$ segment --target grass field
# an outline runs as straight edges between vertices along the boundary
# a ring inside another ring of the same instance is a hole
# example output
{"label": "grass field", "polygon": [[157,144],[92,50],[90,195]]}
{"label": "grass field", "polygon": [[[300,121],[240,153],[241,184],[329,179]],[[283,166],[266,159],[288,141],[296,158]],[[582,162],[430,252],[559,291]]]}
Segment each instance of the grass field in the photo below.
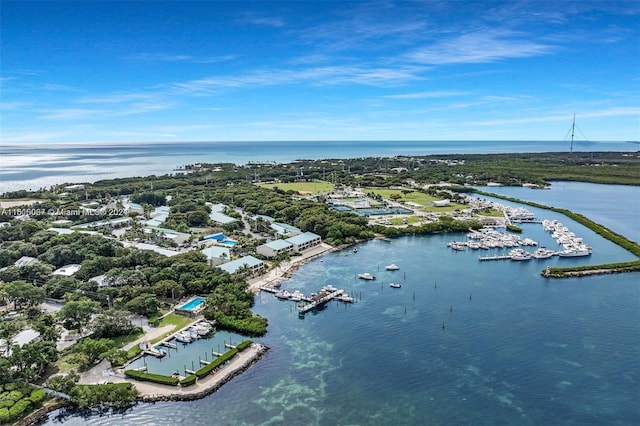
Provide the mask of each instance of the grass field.
{"label": "grass field", "polygon": [[272,189],[276,187],[282,190],[287,191],[292,190],[297,192],[301,194],[308,194],[329,193],[333,191],[333,185],[329,182],[317,180],[318,181],[306,182],[280,183],[270,184],[257,184],[264,188]]}
{"label": "grass field", "polygon": [[368,189],[364,192],[370,192],[381,196],[386,199],[391,199],[391,194],[399,194],[401,197],[398,201],[417,203],[423,206],[423,211],[430,212],[452,212],[456,210],[462,210],[467,208],[467,206],[456,203],[451,203],[447,206],[443,207],[435,207],[431,205],[431,202],[439,199],[424,193],[416,191],[412,192],[406,194],[399,190],[387,189]]}

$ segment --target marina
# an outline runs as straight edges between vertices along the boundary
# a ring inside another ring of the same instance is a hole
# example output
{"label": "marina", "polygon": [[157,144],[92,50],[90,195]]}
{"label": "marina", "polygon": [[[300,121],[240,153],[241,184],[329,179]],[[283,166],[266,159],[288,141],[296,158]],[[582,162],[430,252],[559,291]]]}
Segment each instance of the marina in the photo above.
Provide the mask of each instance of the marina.
{"label": "marina", "polygon": [[275,295],[278,299],[299,302],[296,306],[299,314],[303,315],[308,312],[317,309],[332,300],[335,300],[346,303],[352,303],[356,300],[343,289],[339,289],[331,285],[325,285],[316,293],[311,293],[308,297],[297,290],[291,293],[285,290],[275,288],[271,286],[263,286],[261,290]]}

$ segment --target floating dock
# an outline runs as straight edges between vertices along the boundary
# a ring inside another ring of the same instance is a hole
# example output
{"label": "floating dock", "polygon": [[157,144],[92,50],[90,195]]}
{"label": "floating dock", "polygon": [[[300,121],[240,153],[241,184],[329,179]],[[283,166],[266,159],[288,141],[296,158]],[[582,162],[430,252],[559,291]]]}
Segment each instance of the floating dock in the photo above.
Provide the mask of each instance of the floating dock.
{"label": "floating dock", "polygon": [[[297,305],[299,313],[303,314],[312,310],[326,303],[335,298],[337,299],[341,296],[345,295],[345,291],[341,289],[336,290],[331,292],[321,292],[314,298],[310,299],[311,301],[307,303],[301,303]],[[349,301],[353,301],[351,297]],[[347,299],[343,300],[347,302]]]}
{"label": "floating dock", "polygon": [[502,260],[511,259],[511,256],[509,255],[495,255],[491,256],[479,256],[479,258],[477,258],[481,261],[496,260]]}

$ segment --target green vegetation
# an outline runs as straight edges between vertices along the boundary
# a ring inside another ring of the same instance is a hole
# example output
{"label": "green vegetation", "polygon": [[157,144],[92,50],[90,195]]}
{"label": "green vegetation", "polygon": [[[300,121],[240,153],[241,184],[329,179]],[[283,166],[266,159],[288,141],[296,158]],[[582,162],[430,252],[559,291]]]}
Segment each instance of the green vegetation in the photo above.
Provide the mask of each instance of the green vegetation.
{"label": "green vegetation", "polygon": [[194,375],[192,374],[179,381],[180,386],[185,387],[191,386],[192,385],[196,383],[196,381],[197,377]]}
{"label": "green vegetation", "polygon": [[0,386],[0,424],[6,424],[15,422],[26,416],[35,409],[39,408],[47,398],[45,392],[41,389],[37,389],[24,385],[19,385],[16,383],[7,383]]}
{"label": "green vegetation", "polygon": [[423,235],[439,233],[458,232],[466,232],[470,229],[478,229],[482,228],[482,224],[480,222],[473,220],[455,220],[448,216],[441,216],[438,222],[434,222],[423,224],[417,226],[409,225],[403,228],[395,228],[378,225],[373,225],[371,228],[377,233],[389,237],[404,235]]}
{"label": "green vegetation", "polygon": [[125,370],[125,375],[131,378],[142,381],[149,381],[155,383],[172,386],[177,386],[179,383],[179,379],[173,377],[157,374],[149,373],[141,371],[133,370]]}
{"label": "green vegetation", "polygon": [[246,340],[240,343],[241,344],[236,345],[236,349],[240,352],[244,351],[246,348],[250,347],[253,342],[250,340]]}
{"label": "green vegetation", "polygon": [[69,392],[73,399],[72,401],[78,408],[83,409],[105,406],[109,406],[117,408],[126,408],[130,406],[134,403],[138,395],[137,390],[129,383],[115,383],[113,384],[89,385],[75,385]]}
{"label": "green vegetation", "polygon": [[217,358],[208,364],[196,371],[196,375],[198,378],[202,378],[212,373],[214,369],[215,369],[226,363],[238,353],[238,348],[232,348],[221,356]]}
{"label": "green vegetation", "polygon": [[[202,236],[220,231],[239,242],[229,250],[232,260],[248,254],[260,257],[255,248],[277,236],[264,216],[319,235],[327,243],[338,246],[382,236],[460,232],[482,227],[474,215],[503,216],[496,210],[473,211],[471,218],[459,211],[470,210],[461,194],[474,191],[472,186],[495,182],[507,185],[544,184],[551,180],[578,180],[588,182],[640,185],[640,156],[636,153],[568,153],[456,155],[383,158],[360,158],[340,161],[302,160],[288,164],[206,165],[190,174],[104,180],[86,185],[84,193],[60,196],[64,186],[32,192],[18,191],[2,197],[36,200],[31,209],[77,211],[87,199],[104,206],[121,206],[125,196],[143,206],[145,214],[131,213],[121,236],[108,225],[96,229],[100,235],[77,233],[60,235],[47,229],[53,226],[68,227],[96,219],[89,216],[35,214],[27,221],[18,220],[3,210],[0,220],[10,225],[0,227],[0,303],[18,312],[10,321],[0,321],[0,338],[8,340],[27,327],[39,332],[41,340],[14,349],[10,357],[0,358],[0,383],[23,383],[41,381],[54,371],[71,372],[68,376],[54,376],[51,382],[70,392],[75,389],[84,406],[92,406],[108,388],[100,387],[96,391],[73,387],[75,371],[88,368],[105,358],[116,366],[141,353],[138,345],[125,352],[122,346],[135,340],[142,332],[127,320],[132,313],[147,316],[153,326],[172,325],[181,329],[192,319],[174,314],[157,319],[186,294],[207,296],[206,318],[217,320],[218,326],[253,337],[266,334],[269,320],[253,313],[254,295],[248,291],[247,276],[240,272],[233,276],[211,265],[199,250]],[[363,188],[374,204],[385,205],[391,200],[425,206],[423,211],[441,213],[425,222],[415,215],[391,221],[396,226],[370,225],[367,217],[335,211],[327,202],[329,197],[353,197],[352,188]],[[562,213],[640,257],[639,245],[576,213],[488,193],[487,195]],[[163,237],[157,230],[144,230],[143,219],[147,219],[154,206],[169,205],[169,217],[162,226],[189,234],[183,244]],[[551,276],[640,270],[640,261],[550,270]],[[36,406],[37,401],[14,403],[25,399],[23,390],[5,388],[7,399],[0,403],[0,418],[5,419]],[[168,258],[152,251],[122,246],[119,239],[131,242],[140,241],[186,252]],[[83,338],[62,353],[55,350],[60,326]],[[225,214],[238,220],[223,225],[209,219],[209,203],[226,204]],[[38,307],[46,297],[66,302],[58,314],[43,314]],[[51,275],[55,269],[71,264],[81,264],[80,270],[71,277]],[[116,405],[128,400],[127,390],[118,388]],[[37,260],[25,266],[15,266],[16,260],[29,256]],[[449,206],[431,207],[431,201],[449,199]],[[273,268],[287,257],[269,261]],[[55,220],[68,219],[69,225],[51,222]],[[187,377],[182,385],[188,385],[193,379]],[[322,179],[329,175],[331,184]]]}
{"label": "green vegetation", "polygon": [[418,204],[422,206],[422,210],[426,212],[452,212],[457,210],[461,210],[467,207],[463,204],[452,202],[448,206],[436,207],[431,204],[434,201],[451,198],[453,195],[449,193],[442,193],[442,191],[434,191],[430,194],[424,191],[403,189],[390,189],[373,188],[367,189],[367,193],[379,197],[405,203],[409,202]]}
{"label": "green vegetation", "polygon": [[524,230],[520,227],[515,225],[509,224],[506,227],[507,230],[516,233],[522,233],[523,231]]}

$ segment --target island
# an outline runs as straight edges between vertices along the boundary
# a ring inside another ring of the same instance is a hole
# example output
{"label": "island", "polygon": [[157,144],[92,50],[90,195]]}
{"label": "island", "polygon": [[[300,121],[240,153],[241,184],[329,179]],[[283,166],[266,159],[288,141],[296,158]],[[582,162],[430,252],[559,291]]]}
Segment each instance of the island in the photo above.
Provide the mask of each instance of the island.
{"label": "island", "polygon": [[[633,185],[640,185],[640,157],[632,153],[553,153],[302,160],[291,163],[208,164],[180,165],[180,173],[92,182],[71,182],[42,190],[7,193],[0,198],[0,296],[3,320],[0,324],[0,380],[1,388],[0,423],[32,418],[66,403],[81,408],[101,406],[125,407],[136,401],[181,400],[205,397],[268,354],[268,348],[251,340],[268,333],[268,319],[251,312],[257,292],[273,289],[302,264],[329,251],[339,250],[369,239],[391,239],[401,235],[455,233],[470,233],[470,242],[452,241],[452,250],[482,249],[481,236],[500,229],[520,248],[508,259],[520,261],[534,255],[523,248],[531,242],[517,236],[519,221],[535,220],[526,213],[483,198],[502,198],[476,186],[517,185],[544,190],[550,180],[572,180]],[[162,357],[191,342],[223,330],[238,339],[207,350],[205,357],[165,375],[147,370],[144,357]],[[518,204],[534,206],[576,220],[640,258],[639,244],[581,215],[569,211],[508,198]],[[540,270],[547,278],[640,271],[640,260],[625,263]]]}

